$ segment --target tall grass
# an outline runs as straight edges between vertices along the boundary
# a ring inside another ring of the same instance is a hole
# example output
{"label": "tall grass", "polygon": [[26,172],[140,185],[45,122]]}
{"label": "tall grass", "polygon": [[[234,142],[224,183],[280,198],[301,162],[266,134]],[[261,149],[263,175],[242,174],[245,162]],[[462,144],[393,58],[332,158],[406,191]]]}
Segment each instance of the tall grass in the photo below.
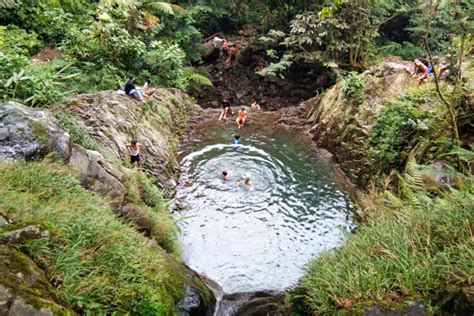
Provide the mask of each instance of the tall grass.
{"label": "tall grass", "polygon": [[[154,315],[172,314],[176,302],[183,294],[184,276],[174,262],[162,250],[154,248],[146,238],[129,225],[120,221],[99,196],[82,188],[77,180],[69,175],[64,166],[46,162],[32,163],[0,164],[0,210],[19,225],[29,223],[35,223],[50,231],[51,237],[34,240],[27,243],[25,248],[38,264],[48,270],[51,283],[56,287],[59,300],[81,312],[96,315],[100,314],[123,313]],[[0,229],[8,229],[9,225]]]}
{"label": "tall grass", "polygon": [[474,240],[472,226],[474,219],[474,190],[472,178],[468,179],[457,188],[452,188],[433,197],[416,184],[418,176],[409,173],[402,181],[404,199],[399,198],[388,192],[373,197],[374,202],[369,212],[377,213],[353,235],[349,236],[346,244],[339,248],[323,254],[308,265],[306,274],[289,296],[292,304],[302,314],[332,314],[343,308],[352,308],[355,314],[358,308],[377,303],[385,304],[401,302],[407,299],[425,299],[434,296],[434,292],[441,292],[472,285],[474,272]]}

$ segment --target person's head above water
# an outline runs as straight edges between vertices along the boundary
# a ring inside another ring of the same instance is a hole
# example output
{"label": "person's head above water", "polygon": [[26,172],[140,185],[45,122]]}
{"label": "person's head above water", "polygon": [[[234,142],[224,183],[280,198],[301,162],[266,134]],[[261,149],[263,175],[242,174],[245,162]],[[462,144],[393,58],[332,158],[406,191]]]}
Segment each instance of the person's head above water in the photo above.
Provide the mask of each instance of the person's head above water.
{"label": "person's head above water", "polygon": [[251,184],[250,179],[249,177],[245,177],[243,180],[243,183],[248,186],[252,185]]}
{"label": "person's head above water", "polygon": [[227,171],[222,171],[221,178],[226,181],[229,179],[229,176]]}
{"label": "person's head above water", "polygon": [[234,140],[240,140],[240,135],[239,134],[235,134],[234,138],[236,139]]}
{"label": "person's head above water", "polygon": [[133,145],[137,145],[138,141],[136,139],[132,139],[131,144]]}

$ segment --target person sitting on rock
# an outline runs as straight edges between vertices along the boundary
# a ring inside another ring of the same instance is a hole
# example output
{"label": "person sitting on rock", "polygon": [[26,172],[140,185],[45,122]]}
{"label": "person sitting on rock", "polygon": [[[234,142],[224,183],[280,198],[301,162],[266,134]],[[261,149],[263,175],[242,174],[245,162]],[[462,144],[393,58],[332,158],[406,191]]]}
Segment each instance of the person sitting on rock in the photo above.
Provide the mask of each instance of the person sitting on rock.
{"label": "person sitting on rock", "polygon": [[144,84],[143,89],[145,95],[149,96],[153,95],[156,91],[157,90],[151,87],[152,82],[151,79],[147,79]]}
{"label": "person sitting on rock", "polygon": [[261,109],[260,105],[257,103],[258,102],[254,100],[251,104],[251,107],[252,109],[261,110]]}
{"label": "person sitting on rock", "polygon": [[219,119],[220,120],[225,119],[232,114],[232,111],[230,105],[230,101],[229,101],[226,99],[224,99],[221,104],[221,113]]}
{"label": "person sitting on rock", "polygon": [[223,181],[228,181],[229,179],[229,175],[227,171],[222,171],[221,178]]}
{"label": "person sitting on rock", "polygon": [[133,139],[130,144],[127,144],[126,147],[130,155],[130,162],[133,168],[136,162],[138,166],[139,171],[141,171],[142,163],[141,164],[140,154],[140,150],[142,146],[137,140]]}
{"label": "person sitting on rock", "polygon": [[239,129],[243,127],[246,121],[247,117],[247,113],[245,108],[242,108],[238,113],[238,117],[236,118],[236,122],[238,126]]}
{"label": "person sitting on rock", "polygon": [[234,138],[232,142],[232,144],[239,145],[241,144],[240,137],[240,135],[239,134],[235,134]]}
{"label": "person sitting on rock", "polygon": [[412,77],[424,74],[426,68],[428,67],[429,63],[429,62],[425,56],[422,56],[414,60],[413,66],[414,68],[412,75]]}
{"label": "person sitting on rock", "polygon": [[142,103],[143,103],[145,96],[145,94],[143,90],[138,88],[134,85],[134,80],[135,82],[136,78],[135,76],[130,76],[126,83],[124,87],[125,94],[135,97],[137,99]]}

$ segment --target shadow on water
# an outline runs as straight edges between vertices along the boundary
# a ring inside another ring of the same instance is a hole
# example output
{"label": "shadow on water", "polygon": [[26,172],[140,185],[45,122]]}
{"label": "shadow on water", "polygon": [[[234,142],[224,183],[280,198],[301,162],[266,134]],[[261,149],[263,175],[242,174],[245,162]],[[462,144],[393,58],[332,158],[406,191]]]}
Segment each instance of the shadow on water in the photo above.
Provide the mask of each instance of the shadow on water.
{"label": "shadow on water", "polygon": [[[176,197],[188,207],[176,215],[181,232],[180,239],[183,251],[183,258],[190,267],[220,284],[225,293],[245,292],[265,290],[283,290],[295,284],[302,275],[304,266],[309,260],[325,250],[339,246],[344,240],[346,232],[351,231],[354,225],[351,218],[350,199],[335,179],[329,166],[316,156],[310,140],[304,133],[275,126],[269,118],[260,122],[255,122],[241,130],[236,129],[235,124],[216,122],[200,127],[189,139],[182,154],[181,174]],[[241,135],[242,145],[232,145],[233,134],[237,132]],[[249,177],[253,185],[249,188],[239,182],[243,177]],[[229,171],[230,181],[223,181],[219,176],[223,170]]]}

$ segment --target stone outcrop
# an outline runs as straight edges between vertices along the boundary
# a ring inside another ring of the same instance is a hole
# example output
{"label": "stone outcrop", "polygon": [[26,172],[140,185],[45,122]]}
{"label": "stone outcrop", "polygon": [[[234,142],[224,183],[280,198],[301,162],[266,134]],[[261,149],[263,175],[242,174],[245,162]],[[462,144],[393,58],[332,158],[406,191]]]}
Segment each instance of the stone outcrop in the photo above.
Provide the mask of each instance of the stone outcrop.
{"label": "stone outcrop", "polygon": [[86,149],[78,145],[74,144],[71,150],[71,155],[69,164],[81,181],[82,185],[87,188],[94,191],[107,198],[110,199],[112,205],[121,206],[127,193],[126,189],[122,183],[123,182],[124,174],[117,168],[110,163],[98,152]]}
{"label": "stone outcrop", "polygon": [[255,292],[248,292],[227,294],[223,296],[219,303],[217,310],[217,315],[235,316],[262,315],[284,315],[284,305],[285,303],[284,292],[274,291],[259,291]]}
{"label": "stone outcrop", "polygon": [[38,268],[34,262],[25,255],[10,247],[4,245],[0,245],[0,315],[27,316],[75,315],[75,313],[62,306],[55,302],[51,287],[46,279],[42,270]]}
{"label": "stone outcrop", "polygon": [[59,157],[67,160],[70,155],[70,138],[68,134],[61,130],[52,114],[48,111],[29,108],[15,102],[8,102],[0,106],[0,157],[6,161],[12,161],[18,159],[23,159],[28,160],[41,158],[52,152],[56,153]]}
{"label": "stone outcrop", "polygon": [[[338,83],[326,91],[324,95],[318,96],[301,103],[298,107],[290,107],[281,111],[282,115],[280,123],[291,125],[304,126],[312,135],[317,146],[328,149],[332,153],[344,172],[353,183],[363,186],[367,180],[367,175],[373,174],[372,163],[366,156],[364,149],[364,142],[376,118],[383,108],[384,102],[408,88],[416,85],[416,80],[410,77],[411,63],[396,57],[388,57],[378,66],[364,72],[364,101],[355,109],[348,105],[344,99]],[[348,121],[348,117],[353,118]]]}
{"label": "stone outcrop", "polygon": [[99,143],[102,148],[114,157],[123,161],[127,161],[129,156],[125,145],[133,139],[138,140],[143,145],[141,154],[144,167],[155,178],[157,185],[164,189],[166,194],[171,195],[174,189],[173,183],[170,179],[176,181],[179,169],[179,163],[176,148],[180,136],[185,130],[188,116],[199,115],[200,108],[196,105],[183,93],[178,90],[170,89],[160,89],[144,104],[140,104],[133,98],[110,91],[76,96],[67,100],[67,111],[76,119],[86,126],[88,134]]}

